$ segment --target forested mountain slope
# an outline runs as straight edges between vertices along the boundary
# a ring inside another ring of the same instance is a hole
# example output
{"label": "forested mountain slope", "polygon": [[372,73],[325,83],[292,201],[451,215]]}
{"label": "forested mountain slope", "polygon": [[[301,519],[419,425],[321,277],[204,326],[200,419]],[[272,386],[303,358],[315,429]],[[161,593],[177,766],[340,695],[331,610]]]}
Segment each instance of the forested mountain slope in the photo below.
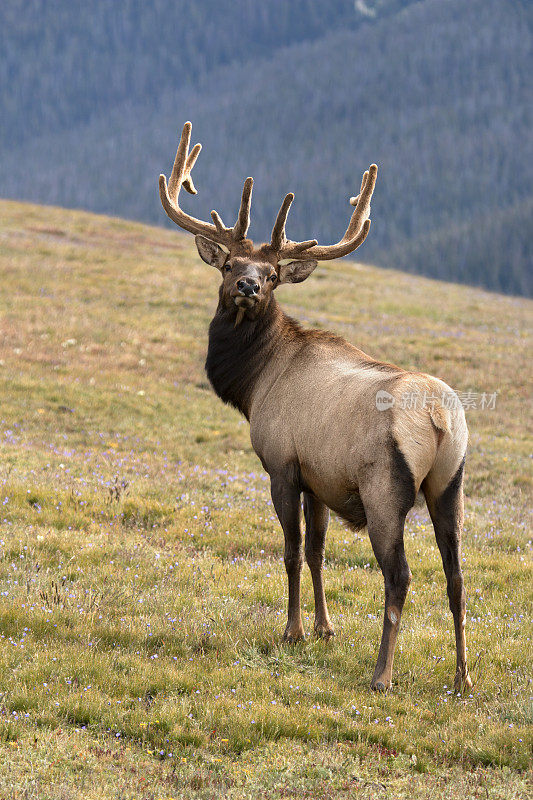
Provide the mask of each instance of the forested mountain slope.
{"label": "forested mountain slope", "polygon": [[[100,0],[93,13],[81,12],[79,40],[87,45],[89,74],[81,75],[70,45],[56,51],[57,69],[47,68],[36,77],[43,114],[29,114],[28,126],[21,125],[15,112],[6,114],[0,169],[1,195],[79,207],[162,223],[164,219],[157,193],[157,174],[170,171],[178,134],[185,119],[193,120],[193,137],[205,145],[194,175],[199,194],[186,207],[205,217],[216,207],[228,223],[236,212],[242,181],[249,173],[255,177],[252,237],[267,238],[282,196],[291,189],[297,194],[288,225],[291,237],[335,240],[343,231],[350,211],[346,199],[358,189],[361,172],[374,160],[381,167],[373,207],[373,229],[360,257],[380,264],[514,293],[531,294],[531,228],[533,146],[531,136],[531,6],[514,0],[426,0],[416,3],[364,3],[365,13],[342,1],[329,4],[327,16],[312,2],[281,3],[273,0],[260,5],[239,0],[229,13],[226,5],[176,3],[169,22],[163,4],[126,3],[123,17],[113,12],[115,27],[105,28],[110,4]],[[59,43],[58,29],[72,32],[73,16],[65,11],[67,19],[52,26],[53,48]],[[73,92],[60,102],[53,92],[62,81]],[[122,43],[131,41],[131,59],[123,59]],[[33,103],[28,79],[24,77],[27,103]],[[96,42],[101,42],[102,60],[95,59]],[[10,92],[8,109],[18,107]],[[10,60],[22,60],[22,48]]]}
{"label": "forested mountain slope", "polygon": [[270,55],[285,45],[319,38],[332,30],[356,28],[364,22],[395,12],[416,0],[377,0],[355,3],[351,0],[328,0],[327,4],[312,0],[269,0],[259,3],[255,0],[172,0],[152,0],[148,3],[137,0],[93,0],[86,4],[60,0],[6,0],[0,6],[0,81],[2,88],[1,136],[5,143],[18,144],[21,140],[44,131],[57,130],[88,119],[126,100],[154,100],[163,89],[192,85],[199,77],[225,64],[240,63]]}

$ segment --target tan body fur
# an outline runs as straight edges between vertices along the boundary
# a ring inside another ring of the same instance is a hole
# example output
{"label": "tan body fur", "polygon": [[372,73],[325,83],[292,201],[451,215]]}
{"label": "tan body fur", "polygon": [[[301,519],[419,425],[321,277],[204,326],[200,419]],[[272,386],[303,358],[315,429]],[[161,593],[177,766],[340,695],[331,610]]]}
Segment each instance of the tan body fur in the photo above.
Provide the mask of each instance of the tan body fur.
{"label": "tan body fur", "polygon": [[[431,408],[420,406],[424,396],[454,398],[455,394],[445,383],[430,376],[405,372],[392,366],[385,370],[374,367],[371,359],[347,343],[321,341],[318,337],[304,355],[285,353],[280,358],[282,364],[266,365],[264,373],[255,390],[249,416],[252,446],[261,460],[273,467],[293,462],[298,462],[305,484],[335,512],[342,514],[351,487],[356,487],[386,445],[392,433],[413,474],[416,493],[429,473],[432,486],[437,494],[441,493],[455,474],[465,455],[468,434],[463,410],[458,400],[455,409],[439,408],[443,417],[433,414],[445,429],[439,429],[433,421]],[[395,397],[395,403],[389,410],[378,410],[375,397],[380,389]],[[400,405],[406,393],[417,397],[420,405],[415,408],[404,408]]]}

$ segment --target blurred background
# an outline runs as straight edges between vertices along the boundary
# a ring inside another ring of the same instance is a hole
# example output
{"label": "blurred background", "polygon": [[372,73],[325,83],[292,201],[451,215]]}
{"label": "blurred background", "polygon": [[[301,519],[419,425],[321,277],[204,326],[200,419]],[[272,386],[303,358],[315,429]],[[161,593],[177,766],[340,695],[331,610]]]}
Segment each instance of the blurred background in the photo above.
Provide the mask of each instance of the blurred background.
{"label": "blurred background", "polygon": [[267,239],[284,193],[296,192],[287,230],[291,238],[336,241],[345,229],[350,212],[347,199],[358,192],[362,172],[374,160],[380,169],[373,205],[371,234],[358,256],[368,262],[514,294],[532,294],[531,250],[533,205],[532,56],[533,2],[518,0],[259,0],[95,0],[85,3],[62,0],[4,0],[0,6],[0,80],[3,94],[0,127],[0,196],[78,208],[164,225],[169,224],[159,203],[157,180],[160,171],[169,175],[183,121],[193,121],[193,140],[205,146],[193,173],[199,196],[182,198],[185,209],[206,219],[213,207],[232,225],[245,176],[255,176],[251,237]]}

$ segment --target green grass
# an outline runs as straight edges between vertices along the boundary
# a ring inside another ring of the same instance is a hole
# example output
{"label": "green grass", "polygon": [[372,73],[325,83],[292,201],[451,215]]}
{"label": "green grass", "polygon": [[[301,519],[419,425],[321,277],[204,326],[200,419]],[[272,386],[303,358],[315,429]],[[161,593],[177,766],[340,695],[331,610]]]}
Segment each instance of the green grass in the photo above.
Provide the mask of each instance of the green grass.
{"label": "green grass", "polygon": [[[203,371],[208,323],[216,305],[217,274],[199,261],[188,238],[136,224],[57,209],[2,202],[1,214],[0,472],[0,796],[4,798],[70,799],[245,798],[380,797],[523,798],[530,789],[533,708],[531,697],[532,577],[529,514],[532,479],[528,399],[531,302],[345,262],[325,263],[307,283],[279,291],[286,309],[309,324],[331,327],[377,357],[436,374],[460,391],[499,392],[495,410],[469,410],[470,446],[467,471],[464,565],[468,597],[467,637],[474,690],[466,697],[453,697],[454,641],[439,555],[425,508],[416,507],[407,521],[406,548],[413,575],[397,651],[394,692],[382,697],[368,691],[380,634],[384,587],[365,533],[354,535],[334,520],[328,533],[326,591],[337,636],[329,644],[312,639],[291,648],[280,644],[287,610],[281,532],[269,500],[268,483],[250,446],[247,424],[212,394]],[[311,633],[313,613],[311,580],[303,573],[304,622]]]}

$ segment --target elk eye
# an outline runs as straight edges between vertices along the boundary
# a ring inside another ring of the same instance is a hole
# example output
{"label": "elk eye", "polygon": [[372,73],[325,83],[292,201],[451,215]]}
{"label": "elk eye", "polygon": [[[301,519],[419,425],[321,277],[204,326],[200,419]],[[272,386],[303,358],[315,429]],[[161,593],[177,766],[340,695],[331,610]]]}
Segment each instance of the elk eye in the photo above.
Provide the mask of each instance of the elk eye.
{"label": "elk eye", "polygon": [[277,273],[276,275],[275,273],[271,275],[269,279],[273,282],[275,282],[277,279]]}
{"label": "elk eye", "polygon": [[230,272],[232,268],[231,264],[226,264],[224,270],[225,268],[225,272]]}

